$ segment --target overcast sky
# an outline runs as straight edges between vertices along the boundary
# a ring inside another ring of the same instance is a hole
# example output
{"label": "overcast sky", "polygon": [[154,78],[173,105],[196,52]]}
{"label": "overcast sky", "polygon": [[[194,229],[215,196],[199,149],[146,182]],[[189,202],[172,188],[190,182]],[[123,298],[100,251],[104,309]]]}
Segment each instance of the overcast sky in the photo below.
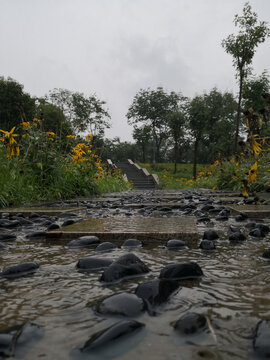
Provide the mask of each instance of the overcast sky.
{"label": "overcast sky", "polygon": [[[11,77],[24,85],[24,89],[33,96],[43,96],[54,88],[62,88],[82,92],[86,95],[96,93],[99,98],[106,101],[108,109],[111,115],[112,127],[105,135],[110,138],[118,136],[124,141],[132,141],[132,127],[128,125],[125,116],[134,97],[140,89],[162,87],[169,91],[180,91],[183,95],[191,97],[209,90],[216,86],[220,91],[237,91],[231,55],[226,54],[220,42],[230,34],[236,32],[233,22],[235,14],[241,14],[246,1],[238,0],[49,0],[0,0],[0,76]],[[260,45],[255,55],[253,63],[254,72],[259,75],[265,69],[270,70],[270,38]],[[267,21],[270,27],[270,0],[253,0],[249,2],[261,21]]]}

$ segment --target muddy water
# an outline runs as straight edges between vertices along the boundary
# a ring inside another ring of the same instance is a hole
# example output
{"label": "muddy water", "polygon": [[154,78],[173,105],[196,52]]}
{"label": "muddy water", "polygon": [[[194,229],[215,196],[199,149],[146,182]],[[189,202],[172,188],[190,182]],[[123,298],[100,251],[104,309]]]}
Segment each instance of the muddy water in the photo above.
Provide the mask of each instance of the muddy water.
{"label": "muddy water", "polygon": [[[158,316],[150,316],[146,313],[135,319],[147,325],[144,330],[131,338],[104,350],[101,354],[86,357],[82,359],[130,359],[135,360],[144,358],[159,359],[247,359],[252,339],[252,330],[260,319],[270,319],[270,263],[261,258],[262,251],[269,245],[269,237],[262,240],[249,239],[240,244],[230,245],[225,236],[217,241],[217,249],[212,253],[206,253],[196,249],[189,249],[178,251],[167,251],[161,245],[137,249],[133,252],[153,270],[145,276],[109,286],[102,285],[99,281],[100,273],[84,274],[77,272],[75,266],[79,259],[86,256],[96,256],[115,259],[128,251],[119,249],[113,252],[98,255],[88,249],[66,249],[64,243],[41,240],[30,241],[22,237],[15,242],[6,243],[11,249],[0,252],[0,269],[25,261],[37,261],[41,267],[34,275],[12,280],[0,279],[0,331],[10,326],[31,322],[41,326],[45,329],[43,338],[30,349],[24,359],[61,359],[77,358],[77,353],[74,349],[82,346],[92,334],[116,322],[120,318],[104,317],[96,314],[93,306],[101,298],[124,291],[133,292],[138,284],[144,281],[157,278],[162,267],[173,262],[195,260],[201,267],[205,275],[200,281],[181,282],[182,288],[162,307],[158,308]],[[184,344],[182,339],[176,335],[171,324],[188,311],[206,314],[211,321],[212,335],[194,344]],[[204,231],[202,225],[198,231]]]}

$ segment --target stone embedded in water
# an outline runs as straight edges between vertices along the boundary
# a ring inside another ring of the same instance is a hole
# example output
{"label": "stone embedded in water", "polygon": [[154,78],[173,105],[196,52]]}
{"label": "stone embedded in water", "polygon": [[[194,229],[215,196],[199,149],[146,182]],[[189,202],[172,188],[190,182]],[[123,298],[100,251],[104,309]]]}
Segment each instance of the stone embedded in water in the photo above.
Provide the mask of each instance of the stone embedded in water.
{"label": "stone embedded in water", "polygon": [[123,279],[129,277],[138,276],[146,273],[150,271],[150,270],[138,257],[131,253],[122,256],[111,264],[108,268],[105,269],[99,281],[106,282],[115,282]]}
{"label": "stone embedded in water", "polygon": [[26,238],[31,239],[37,238],[41,238],[46,237],[46,232],[44,231],[37,231],[26,235]]}
{"label": "stone embedded in water", "polygon": [[178,282],[174,280],[162,279],[156,279],[139,284],[135,291],[136,295],[144,300],[149,305],[153,306],[157,306],[167,301],[171,294],[175,292],[180,286]]}
{"label": "stone embedded in water", "polygon": [[19,225],[28,226],[32,226],[33,224],[33,222],[24,218],[25,217],[19,216],[12,216],[12,218],[10,219],[18,221],[21,224]]}
{"label": "stone embedded in water", "polygon": [[123,293],[115,294],[105,299],[98,305],[96,309],[98,313],[105,315],[118,315],[130,317],[135,317],[141,315],[145,308],[145,303],[141,298],[134,294],[130,294],[125,292]]}
{"label": "stone embedded in water", "polygon": [[270,259],[270,248],[269,248],[265,250],[262,255],[263,258]]}
{"label": "stone embedded in water", "polygon": [[198,264],[194,262],[184,262],[180,263],[177,263],[168,265],[160,271],[160,276],[158,277],[162,278],[178,280],[193,279],[199,278],[204,275],[203,274],[202,270]]}
{"label": "stone embedded in water", "polygon": [[264,231],[263,233],[261,230],[262,229],[256,228],[252,230],[251,230],[249,234],[250,236],[258,238],[262,238],[265,237]]}
{"label": "stone embedded in water", "polygon": [[200,249],[208,251],[212,251],[212,250],[216,249],[215,242],[211,240],[203,239],[205,240],[202,240],[199,247],[200,247]]}
{"label": "stone embedded in water", "polygon": [[167,242],[166,246],[168,250],[183,249],[187,248],[187,246],[185,242],[181,240],[176,239],[172,239]]}
{"label": "stone embedded in water", "polygon": [[208,211],[215,208],[213,207],[215,206],[208,204],[204,205],[201,209],[201,211]]}
{"label": "stone embedded in water", "polygon": [[79,260],[76,266],[80,272],[92,272],[104,270],[106,268],[110,265],[111,265],[113,261],[110,259],[106,259],[91,257],[87,257]]}
{"label": "stone embedded in water", "polygon": [[80,350],[82,352],[86,352],[97,349],[103,347],[107,347],[110,343],[120,339],[120,338],[124,338],[145,326],[143,323],[138,322],[134,320],[124,320],[114,324],[110,327],[96,333],[86,342]]}
{"label": "stone embedded in water", "polygon": [[255,336],[253,340],[253,349],[256,354],[259,358],[270,358],[270,344],[269,340],[270,336],[270,320],[261,320],[257,325],[255,331]]}
{"label": "stone embedded in water", "polygon": [[81,217],[75,217],[77,218],[68,219],[63,222],[61,226],[63,227],[71,225],[79,222],[83,220],[83,218]]}
{"label": "stone embedded in water", "polygon": [[59,229],[60,227],[58,224],[54,223],[53,223],[49,225],[47,229],[49,231]]}
{"label": "stone embedded in water", "polygon": [[64,212],[62,213],[61,213],[57,216],[60,218],[66,218],[73,217],[77,217],[77,214],[76,213],[68,212]]}
{"label": "stone embedded in water", "polygon": [[79,248],[90,247],[100,243],[100,239],[98,237],[94,236],[83,236],[71,241],[67,244],[68,249],[69,248]]}
{"label": "stone embedded in water", "polygon": [[240,232],[239,228],[232,225],[230,225],[229,228],[229,232],[232,233],[236,233]]}
{"label": "stone embedded in water", "polygon": [[13,228],[19,226],[21,226],[20,222],[17,220],[0,219],[0,229],[1,227],[6,228]]}
{"label": "stone embedded in water", "polygon": [[254,222],[250,222],[246,224],[245,227],[249,229],[253,229],[256,225],[256,223]]}
{"label": "stone embedded in water", "polygon": [[40,215],[34,212],[32,212],[29,216],[30,219],[39,218],[40,216]]}
{"label": "stone embedded in water", "polygon": [[227,221],[228,220],[228,216],[226,215],[220,215],[220,214],[214,219],[217,221]]}
{"label": "stone embedded in water", "polygon": [[203,332],[208,332],[209,330],[207,320],[205,316],[200,314],[194,313],[188,313],[184,315],[178,320],[173,324],[174,329],[179,333],[184,336],[189,335],[194,335]]}
{"label": "stone embedded in water", "polygon": [[2,233],[0,235],[0,241],[4,242],[5,241],[12,241],[16,240],[16,236],[14,234],[10,234]]}
{"label": "stone embedded in water", "polygon": [[214,240],[219,238],[219,236],[216,231],[211,229],[207,229],[205,232],[204,230],[203,239],[211,240]]}
{"label": "stone embedded in water", "polygon": [[116,245],[110,242],[104,242],[100,244],[96,247],[95,252],[106,252],[111,251],[116,249],[117,247]]}
{"label": "stone embedded in water", "polygon": [[246,240],[246,236],[242,233],[239,231],[237,232],[235,232],[230,235],[229,238],[230,241],[234,242]]}
{"label": "stone embedded in water", "polygon": [[140,240],[134,239],[127,239],[127,241],[126,239],[121,247],[124,248],[129,248],[142,247],[142,242]]}
{"label": "stone embedded in water", "polygon": [[242,212],[240,214],[235,217],[235,219],[238,223],[239,222],[246,220],[248,217],[248,215],[246,213]]}
{"label": "stone embedded in water", "polygon": [[204,217],[199,217],[197,220],[197,222],[209,222],[210,220],[210,218],[206,216],[202,216]]}
{"label": "stone embedded in water", "polygon": [[39,267],[39,265],[35,262],[26,262],[24,263],[18,264],[10,267],[5,270],[1,273],[0,274],[2,277],[9,278],[17,278],[34,273]]}
{"label": "stone embedded in water", "polygon": [[30,347],[34,345],[43,335],[43,329],[38,325],[31,323],[26,323],[26,324],[10,327],[5,330],[0,332],[0,357],[6,358],[7,357],[23,358],[28,352]]}
{"label": "stone embedded in water", "polygon": [[269,233],[270,229],[269,226],[265,225],[266,224],[257,223],[255,226],[255,228],[260,230],[264,235],[265,233],[265,235]]}

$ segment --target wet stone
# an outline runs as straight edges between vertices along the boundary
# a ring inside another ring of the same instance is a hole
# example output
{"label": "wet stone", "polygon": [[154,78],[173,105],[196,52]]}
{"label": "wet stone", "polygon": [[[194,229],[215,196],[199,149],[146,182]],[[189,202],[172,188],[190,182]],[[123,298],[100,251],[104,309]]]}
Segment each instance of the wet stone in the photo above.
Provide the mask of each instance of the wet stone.
{"label": "wet stone", "polygon": [[53,223],[49,225],[47,229],[48,231],[53,230],[59,229],[60,227],[58,224],[54,223]]}
{"label": "wet stone", "polygon": [[18,220],[16,220],[0,219],[0,227],[7,228],[14,228],[22,225],[20,223]]}
{"label": "wet stone", "polygon": [[8,247],[1,243],[0,244],[0,251],[3,250],[7,250],[8,248]]}
{"label": "wet stone", "polygon": [[181,336],[176,338],[183,343],[190,344],[191,342],[195,344],[200,342],[206,338],[204,337],[209,337],[210,333],[211,333],[208,324],[207,319],[204,315],[191,312],[184,315],[178,320],[173,324],[174,329],[176,334]]}
{"label": "wet stone", "polygon": [[30,233],[26,235],[26,238],[30,239],[41,238],[47,237],[46,236],[46,232],[44,231],[37,231]]}
{"label": "wet stone", "polygon": [[174,280],[162,279],[156,279],[139,284],[135,291],[136,295],[144,300],[148,304],[148,309],[153,306],[157,306],[162,304],[166,302],[173,293],[181,287],[178,282]]}
{"label": "wet stone", "polygon": [[235,242],[242,241],[246,240],[246,236],[242,233],[239,231],[240,232],[235,232],[230,234],[229,239],[231,242]]}
{"label": "wet stone", "polygon": [[187,247],[186,243],[184,241],[176,239],[172,239],[168,241],[166,245],[166,248],[169,250],[186,249]]}
{"label": "wet stone", "polygon": [[114,324],[110,327],[96,333],[92,335],[90,339],[86,342],[80,350],[83,352],[89,352],[93,350],[98,349],[109,346],[113,342],[121,340],[119,339],[124,339],[131,334],[134,333],[145,326],[143,323],[138,322],[134,320],[124,320]]}
{"label": "wet stone", "polygon": [[242,212],[240,214],[235,217],[235,220],[238,222],[245,221],[248,217],[248,215],[246,213]]}
{"label": "wet stone", "polygon": [[100,281],[109,283],[118,281],[129,277],[133,277],[142,275],[149,272],[150,270],[138,257],[131,253],[122,256],[111,264],[107,269],[105,269],[100,279]]}
{"label": "wet stone", "polygon": [[269,233],[270,229],[269,226],[268,226],[264,224],[259,223],[255,225],[255,228],[260,230],[264,235],[265,233],[265,235]]}
{"label": "wet stone", "polygon": [[203,274],[202,270],[198,264],[194,262],[180,262],[182,263],[177,263],[168,265],[160,271],[160,278],[172,279],[176,280],[193,279],[202,278]]}
{"label": "wet stone", "polygon": [[79,217],[78,218],[76,217],[77,218],[68,219],[63,222],[61,226],[63,227],[75,224],[76,223],[83,221],[83,218]]}
{"label": "wet stone", "polygon": [[30,348],[35,345],[36,342],[40,340],[44,332],[42,328],[38,325],[30,323],[25,323],[27,324],[12,327],[0,332],[0,357],[3,358],[11,358],[9,357],[21,358],[25,356]]}
{"label": "wet stone", "polygon": [[2,233],[0,233],[0,241],[4,242],[5,241],[12,241],[16,240],[16,236],[12,234]]}
{"label": "wet stone", "polygon": [[125,240],[122,246],[122,248],[131,248],[142,247],[142,242],[140,240],[134,239],[128,239],[126,240]]}
{"label": "wet stone", "polygon": [[255,335],[253,341],[253,349],[255,353],[260,359],[263,358],[270,358],[270,344],[269,340],[270,336],[270,321],[268,320],[261,320],[257,325],[255,331]]}
{"label": "wet stone", "polygon": [[103,315],[107,315],[132,317],[136,317],[140,315],[144,312],[145,308],[145,303],[141,298],[134,294],[131,294],[123,292],[125,293],[116,294],[109,297],[103,300],[96,308],[97,312]]}
{"label": "wet stone", "polygon": [[252,230],[251,230],[249,234],[250,236],[258,238],[262,238],[265,237],[265,233],[261,231],[261,229],[256,228]]}
{"label": "wet stone", "polygon": [[83,236],[71,241],[67,244],[68,249],[69,248],[78,248],[91,247],[95,245],[100,243],[100,241],[98,237],[94,236]]}
{"label": "wet stone", "polygon": [[41,217],[40,216],[40,215],[34,212],[33,212],[29,214],[29,218],[32,219]]}
{"label": "wet stone", "polygon": [[204,217],[199,217],[197,220],[197,222],[209,222],[210,220],[210,218],[206,216],[202,216]]}
{"label": "wet stone", "polygon": [[200,249],[207,251],[211,251],[216,249],[215,242],[211,240],[209,240],[205,239],[201,241],[200,246],[199,244]]}
{"label": "wet stone", "polygon": [[10,267],[5,270],[1,273],[0,274],[1,276],[9,279],[18,278],[26,275],[33,274],[39,267],[39,265],[35,262],[27,262],[19,264]]}
{"label": "wet stone", "polygon": [[205,231],[203,235],[203,239],[211,240],[215,240],[219,238],[219,236],[215,230],[209,229]]}
{"label": "wet stone", "polygon": [[110,259],[106,259],[91,257],[87,257],[79,260],[76,266],[80,272],[92,272],[104,270],[106,268],[110,265],[111,265],[113,261]]}
{"label": "wet stone", "polygon": [[104,242],[100,244],[96,247],[95,252],[107,252],[117,249],[117,246],[114,244],[110,242]]}

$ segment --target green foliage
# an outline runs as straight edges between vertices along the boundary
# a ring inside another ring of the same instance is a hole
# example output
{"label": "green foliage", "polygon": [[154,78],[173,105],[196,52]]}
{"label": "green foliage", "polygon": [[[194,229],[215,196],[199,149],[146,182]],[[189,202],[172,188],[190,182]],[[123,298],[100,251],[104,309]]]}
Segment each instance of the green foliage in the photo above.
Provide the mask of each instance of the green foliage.
{"label": "green foliage", "polygon": [[11,129],[13,126],[17,126],[21,121],[27,121],[33,118],[35,113],[35,99],[31,98],[31,96],[23,91],[23,86],[14,80],[10,78],[6,79],[6,80],[2,77],[0,77],[0,128],[7,131]]}
{"label": "green foliage", "polygon": [[243,87],[243,107],[246,109],[252,108],[255,112],[259,112],[261,110],[265,108],[265,102],[263,97],[262,94],[270,92],[270,83],[269,76],[266,70],[260,76],[256,76],[252,75],[247,78]]}

